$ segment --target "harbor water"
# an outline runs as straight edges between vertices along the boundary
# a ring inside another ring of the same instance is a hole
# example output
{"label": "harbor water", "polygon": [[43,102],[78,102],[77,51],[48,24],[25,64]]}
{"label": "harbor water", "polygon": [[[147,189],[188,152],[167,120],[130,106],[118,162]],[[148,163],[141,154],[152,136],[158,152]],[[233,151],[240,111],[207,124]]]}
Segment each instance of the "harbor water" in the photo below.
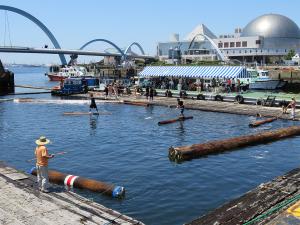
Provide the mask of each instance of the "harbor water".
{"label": "harbor water", "polygon": [[[43,98],[44,102],[23,103],[16,101],[9,101],[0,103],[0,159],[21,170],[28,171],[35,164],[26,161],[34,157],[35,140],[43,134],[52,141],[48,147],[50,153],[66,151],[66,155],[59,155],[50,161],[50,168],[63,172],[126,187],[126,196],[123,200],[113,199],[103,195],[81,190],[74,190],[86,197],[150,225],[177,225],[188,222],[241,195],[260,184],[299,166],[300,162],[300,138],[296,137],[269,143],[213,155],[177,164],[168,160],[168,147],[173,146],[180,146],[237,136],[294,125],[299,125],[299,122],[279,120],[257,128],[249,128],[247,124],[256,118],[246,116],[218,113],[186,110],[184,115],[193,116],[193,120],[161,126],[156,125],[158,121],[169,119],[178,116],[179,111],[173,108],[155,106],[151,107],[145,107],[108,103],[101,101],[96,102],[101,112],[108,112],[112,114],[93,116],[64,116],[63,112],[87,112],[89,107],[89,102],[85,100],[76,100],[62,99],[45,94],[38,95],[14,96],[14,98],[26,97]],[[46,68],[27,68],[11,68],[15,74],[15,84],[52,87],[57,83],[50,82],[44,75]],[[15,89],[21,93],[29,89]],[[13,96],[4,96],[8,98]]]}

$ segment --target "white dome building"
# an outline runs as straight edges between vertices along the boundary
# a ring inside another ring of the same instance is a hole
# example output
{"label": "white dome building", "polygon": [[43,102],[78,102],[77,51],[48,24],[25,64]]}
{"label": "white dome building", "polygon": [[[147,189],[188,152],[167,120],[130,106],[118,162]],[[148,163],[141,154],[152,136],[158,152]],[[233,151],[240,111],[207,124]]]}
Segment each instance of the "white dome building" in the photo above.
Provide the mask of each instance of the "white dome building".
{"label": "white dome building", "polygon": [[296,53],[300,53],[300,30],[297,24],[287,17],[279,14],[266,14],[256,18],[248,23],[244,28],[236,28],[234,34],[225,34],[217,36],[203,24],[196,27],[192,32],[188,34],[186,40],[179,40],[175,42],[159,42],[157,48],[157,54],[161,60],[167,60],[172,61],[172,49],[179,49],[181,53],[180,58],[183,63],[197,60],[236,59],[242,62],[277,63],[282,61],[283,56],[287,55],[289,51],[293,49]]}

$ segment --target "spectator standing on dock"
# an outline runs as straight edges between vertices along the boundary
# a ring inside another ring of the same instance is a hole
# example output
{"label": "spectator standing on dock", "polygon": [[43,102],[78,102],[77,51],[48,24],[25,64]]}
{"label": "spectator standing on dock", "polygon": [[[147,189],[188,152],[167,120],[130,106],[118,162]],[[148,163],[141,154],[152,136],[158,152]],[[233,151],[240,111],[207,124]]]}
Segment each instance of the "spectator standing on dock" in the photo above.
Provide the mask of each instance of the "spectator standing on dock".
{"label": "spectator standing on dock", "polygon": [[180,110],[180,117],[184,117],[184,104],[182,100],[179,99],[181,98],[177,98],[177,108],[181,109]]}
{"label": "spectator standing on dock", "polygon": [[108,95],[108,88],[106,84],[104,91],[105,93],[105,99],[107,99]]}
{"label": "spectator standing on dock", "polygon": [[291,117],[294,121],[295,117],[295,112],[296,106],[296,102],[295,98],[292,98],[292,100],[287,107],[287,109],[290,105],[291,109]]}
{"label": "spectator standing on dock", "polygon": [[48,171],[48,159],[54,157],[54,155],[48,153],[48,150],[45,145],[49,144],[50,142],[50,140],[43,136],[42,136],[37,140],[34,142],[38,145],[35,150],[36,161],[37,179],[39,190],[45,193],[47,193],[49,192],[48,188],[49,184]]}
{"label": "spectator standing on dock", "polygon": [[92,109],[96,109],[97,113],[98,111],[97,106],[95,101],[95,97],[94,99],[93,94],[90,94],[90,96],[91,102],[89,111],[90,113]]}
{"label": "spectator standing on dock", "polygon": [[149,86],[147,86],[145,91],[146,91],[145,95],[147,100],[148,100],[150,91]]}
{"label": "spectator standing on dock", "polygon": [[118,94],[119,96],[118,89],[118,85],[116,83],[113,85],[113,89],[115,96],[115,98],[118,99]]}
{"label": "spectator standing on dock", "polygon": [[151,86],[149,91],[150,101],[153,101],[154,94],[154,90],[155,91],[153,87]]}

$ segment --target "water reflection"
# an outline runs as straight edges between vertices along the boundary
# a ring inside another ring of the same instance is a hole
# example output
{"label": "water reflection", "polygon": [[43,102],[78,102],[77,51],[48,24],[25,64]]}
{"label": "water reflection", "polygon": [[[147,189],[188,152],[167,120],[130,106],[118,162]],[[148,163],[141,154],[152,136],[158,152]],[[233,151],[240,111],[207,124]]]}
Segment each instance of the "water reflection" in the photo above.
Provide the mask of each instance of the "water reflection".
{"label": "water reflection", "polygon": [[90,134],[91,136],[95,136],[97,127],[97,123],[99,115],[91,115],[90,118],[90,129],[91,127],[90,132]]}

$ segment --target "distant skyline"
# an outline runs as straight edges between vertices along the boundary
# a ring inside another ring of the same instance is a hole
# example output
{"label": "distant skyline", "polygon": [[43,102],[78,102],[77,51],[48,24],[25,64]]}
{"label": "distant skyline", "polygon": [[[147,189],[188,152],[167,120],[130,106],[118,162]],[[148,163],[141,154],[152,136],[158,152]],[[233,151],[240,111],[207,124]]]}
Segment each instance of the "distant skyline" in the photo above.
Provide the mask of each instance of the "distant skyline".
{"label": "distant skyline", "polygon": [[[178,33],[181,40],[199,24],[204,23],[215,35],[226,34],[232,34],[237,27],[245,27],[250,21],[263,14],[274,13],[286,16],[300,26],[300,1],[290,0],[255,0],[247,1],[225,0],[200,1],[190,0],[133,0],[105,1],[99,0],[71,1],[45,0],[41,1],[31,0],[22,1],[18,0],[1,0],[0,4],[18,8],[29,13],[44,23],[57,39],[62,48],[71,49],[77,49],[85,43],[96,38],[102,38],[107,39],[117,44],[121,49],[136,41],[141,44],[147,54],[155,55],[157,42],[168,41],[172,33]],[[42,47],[46,44],[52,47],[52,43],[39,27],[26,18],[14,13],[0,10],[0,46],[7,45],[33,47]],[[5,63],[17,63],[43,64],[60,63],[59,57],[55,55],[33,54],[0,53],[0,59]],[[111,46],[104,43],[94,43],[86,49],[103,51]],[[87,57],[79,56],[79,62],[99,61],[101,57]],[[66,55],[67,60],[70,57]]]}

